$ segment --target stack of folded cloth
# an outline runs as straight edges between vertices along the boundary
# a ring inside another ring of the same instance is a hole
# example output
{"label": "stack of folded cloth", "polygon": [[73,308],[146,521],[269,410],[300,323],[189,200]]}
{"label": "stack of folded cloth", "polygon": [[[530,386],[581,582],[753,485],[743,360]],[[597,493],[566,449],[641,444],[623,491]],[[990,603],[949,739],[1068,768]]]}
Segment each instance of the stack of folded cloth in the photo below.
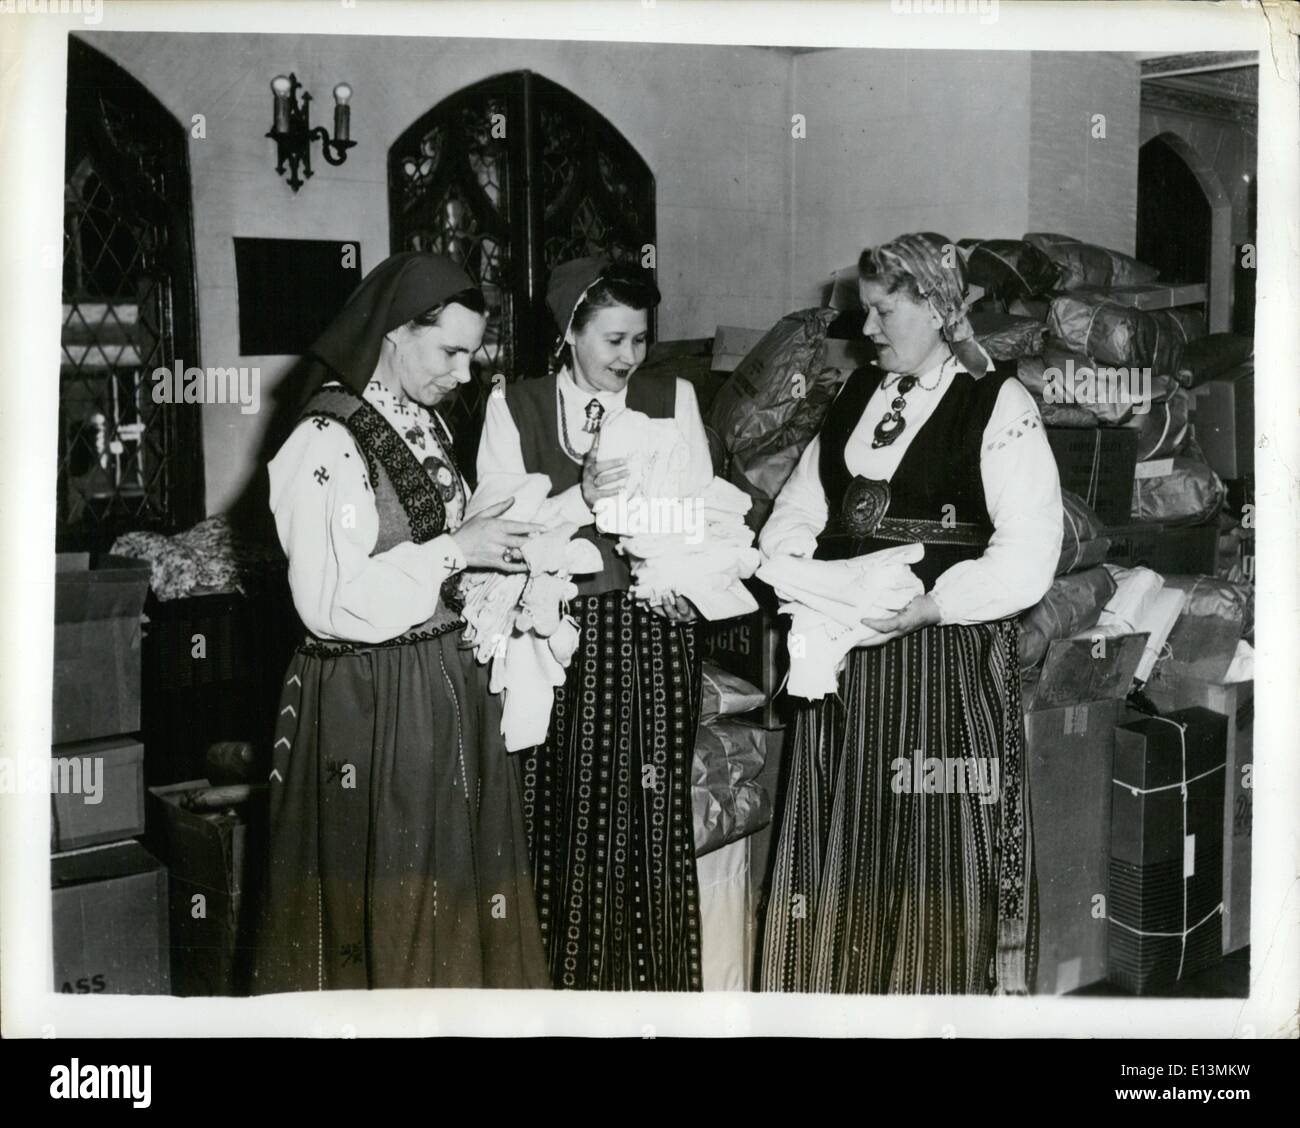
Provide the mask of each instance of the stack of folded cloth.
{"label": "stack of folded cloth", "polygon": [[687,597],[706,620],[720,620],[756,611],[757,603],[741,581],[753,575],[761,559],[744,518],[753,501],[748,494],[712,474],[711,465],[693,457],[688,443],[672,420],[653,419],[631,409],[610,413],[600,429],[599,459],[627,458],[628,480],[618,496],[599,500],[594,510],[598,530],[620,536],[619,551],[628,559],[633,581],[630,594],[641,603],[653,604],[672,594]]}
{"label": "stack of folded cloth", "polygon": [[923,558],[923,544],[908,544],[848,559],[827,561],[783,555],[765,557],[756,574],[782,599],[780,610],[792,616],[787,641],[791,669],[786,688],[790,695],[817,700],[836,690],[838,675],[851,648],[878,645],[889,639],[861,623],[863,618],[886,618],[896,614],[924,592],[924,586],[908,566]]}
{"label": "stack of folded cloth", "polygon": [[601,571],[600,551],[589,540],[572,540],[579,527],[572,523],[557,523],[557,500],[548,497],[551,486],[548,475],[492,474],[481,480],[466,509],[466,519],[511,496],[516,502],[505,514],[510,520],[529,521],[554,527],[528,541],[521,550],[528,572],[511,573],[476,571],[464,573],[461,588],[464,599],[465,641],[473,646],[478,662],[491,665],[489,690],[502,696],[502,731],[507,750],[514,751],[543,743],[549,726],[555,687],[562,685],[580,636],[575,620],[567,612],[567,602],[578,594],[570,576]]}

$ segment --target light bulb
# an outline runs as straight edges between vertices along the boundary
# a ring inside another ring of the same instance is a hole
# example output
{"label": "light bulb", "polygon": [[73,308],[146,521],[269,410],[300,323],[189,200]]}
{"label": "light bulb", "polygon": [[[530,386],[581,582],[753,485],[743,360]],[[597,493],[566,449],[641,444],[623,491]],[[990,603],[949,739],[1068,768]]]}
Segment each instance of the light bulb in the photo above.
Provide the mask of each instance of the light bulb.
{"label": "light bulb", "polygon": [[286,96],[290,93],[291,85],[289,78],[283,75],[277,75],[271,82],[271,88],[273,92],[278,95]]}
{"label": "light bulb", "polygon": [[340,105],[347,105],[353,93],[352,88],[346,83],[339,83],[333,90],[334,100]]}

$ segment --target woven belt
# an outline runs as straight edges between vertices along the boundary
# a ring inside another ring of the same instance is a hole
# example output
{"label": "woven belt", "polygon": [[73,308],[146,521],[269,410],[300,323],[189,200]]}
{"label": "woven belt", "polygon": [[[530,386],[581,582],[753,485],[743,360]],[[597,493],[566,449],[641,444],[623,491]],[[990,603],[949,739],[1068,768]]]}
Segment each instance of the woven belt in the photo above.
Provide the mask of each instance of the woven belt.
{"label": "woven belt", "polygon": [[886,541],[906,543],[922,543],[940,545],[962,545],[986,547],[989,539],[987,531],[978,524],[960,522],[947,525],[940,521],[919,519],[893,518],[883,518],[869,537]]}

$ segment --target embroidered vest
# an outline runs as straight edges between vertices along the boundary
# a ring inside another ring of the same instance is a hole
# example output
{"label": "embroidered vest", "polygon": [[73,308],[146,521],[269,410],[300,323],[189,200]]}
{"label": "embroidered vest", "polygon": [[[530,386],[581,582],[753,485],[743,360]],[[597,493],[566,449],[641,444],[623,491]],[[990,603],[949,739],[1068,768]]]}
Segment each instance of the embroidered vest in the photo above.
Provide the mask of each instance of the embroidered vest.
{"label": "embroidered vest", "polygon": [[[421,545],[446,532],[445,506],[436,486],[401,436],[373,406],[347,386],[331,385],[320,388],[309,400],[300,417],[305,420],[329,420],[346,428],[365,459],[369,485],[376,501],[379,529],[372,557],[408,540]],[[399,644],[450,632],[463,625],[459,613],[463,605],[458,593],[458,576],[453,575],[444,583],[438,606],[431,619],[384,645]],[[314,640],[332,653],[348,649],[324,640]]]}
{"label": "embroidered vest", "polygon": [[[542,378],[522,380],[507,386],[505,392],[508,407],[519,433],[526,472],[547,474],[551,479],[551,497],[581,482],[582,466],[572,461],[562,447],[557,414],[557,374]],[[600,551],[604,567],[602,571],[591,576],[573,578],[581,596],[599,594],[613,590],[627,590],[631,583],[630,571],[623,557],[614,551],[618,538],[601,533],[592,524],[583,528],[577,535],[592,541]],[[670,373],[649,372],[632,374],[626,396],[626,406],[653,418],[674,418],[676,396],[676,377]]]}
{"label": "embroidered vest", "polygon": [[[998,364],[978,381],[966,371],[959,372],[906,450],[888,486],[887,505],[864,525],[860,509],[865,479],[855,477],[844,462],[847,442],[871,397],[887,374],[873,364],[854,371],[835,401],[821,432],[819,472],[828,503],[829,520],[818,542],[817,559],[841,559],[881,550],[902,543],[925,543],[925,558],[911,567],[929,591],[940,574],[959,561],[979,557],[986,548],[993,529],[985,501],[980,458],[987,425],[1004,381],[1015,377],[1014,365]],[[879,502],[886,496],[876,485]]]}

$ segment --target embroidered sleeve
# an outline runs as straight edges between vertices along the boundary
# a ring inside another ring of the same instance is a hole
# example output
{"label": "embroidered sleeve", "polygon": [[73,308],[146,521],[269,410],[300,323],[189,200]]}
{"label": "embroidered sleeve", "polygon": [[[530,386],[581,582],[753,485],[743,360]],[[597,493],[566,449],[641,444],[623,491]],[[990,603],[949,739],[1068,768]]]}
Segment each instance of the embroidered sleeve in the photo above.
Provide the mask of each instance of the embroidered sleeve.
{"label": "embroidered sleeve", "polygon": [[939,576],[930,594],[941,611],[943,624],[986,622],[1017,614],[1038,601],[1050,585],[1060,553],[1063,525],[1058,470],[1035,406],[1027,390],[1016,381],[1007,381],[1001,389],[993,415],[986,429],[980,468],[987,508],[995,529],[987,548],[979,558],[958,563]]}
{"label": "embroidered sleeve", "polygon": [[386,641],[427,620],[436,610],[441,583],[465,563],[452,537],[443,535],[418,546],[409,541],[372,556],[378,538],[379,522],[368,468],[346,428],[335,421],[316,416],[299,424],[270,464],[271,504],[280,540],[289,560],[289,579],[295,606],[306,628],[319,637],[369,643]]}

